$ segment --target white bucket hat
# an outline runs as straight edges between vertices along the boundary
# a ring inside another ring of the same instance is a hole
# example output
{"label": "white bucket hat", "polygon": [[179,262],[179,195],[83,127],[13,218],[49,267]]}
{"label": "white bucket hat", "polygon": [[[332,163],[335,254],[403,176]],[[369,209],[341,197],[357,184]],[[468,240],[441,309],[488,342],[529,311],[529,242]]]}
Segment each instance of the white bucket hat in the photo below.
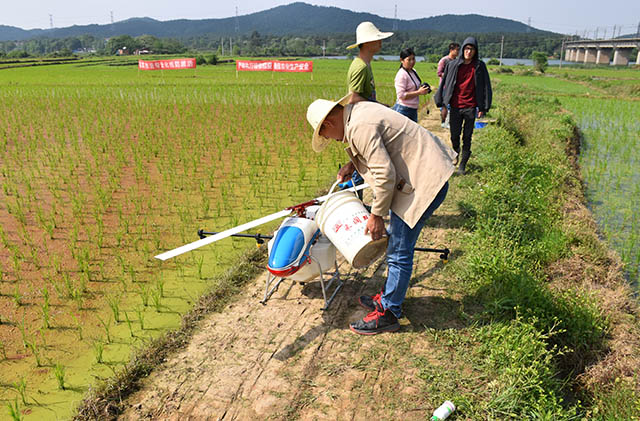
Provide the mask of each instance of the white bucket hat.
{"label": "white bucket hat", "polygon": [[337,104],[346,105],[349,101],[350,96],[351,98],[351,92],[336,102],[323,99],[318,99],[309,105],[307,112],[307,119],[314,130],[312,141],[312,149],[316,152],[320,152],[330,143],[331,139],[325,137],[320,135],[319,131],[326,117]]}
{"label": "white bucket hat", "polygon": [[361,44],[374,41],[382,40],[387,38],[393,35],[393,32],[382,32],[371,22],[366,21],[359,24],[356,30],[356,43],[348,46],[347,49],[352,49],[356,47]]}

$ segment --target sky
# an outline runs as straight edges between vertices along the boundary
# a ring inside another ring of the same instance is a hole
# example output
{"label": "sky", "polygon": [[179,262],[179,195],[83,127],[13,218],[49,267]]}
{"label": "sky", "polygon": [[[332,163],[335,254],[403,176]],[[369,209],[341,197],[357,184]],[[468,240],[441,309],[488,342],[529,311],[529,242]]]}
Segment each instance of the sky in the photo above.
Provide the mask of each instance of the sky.
{"label": "sky", "polygon": [[[584,0],[577,2],[564,0],[494,0],[490,1],[466,0],[444,1],[440,2],[420,0],[305,0],[306,3],[323,6],[333,6],[358,12],[366,12],[390,18],[394,18],[396,3],[398,19],[414,19],[447,14],[467,14],[471,13],[506,18],[530,24],[536,28],[560,33],[585,35],[593,37],[597,31],[599,37],[611,35],[616,26],[616,35],[621,29],[621,34],[636,33],[640,22],[640,0]],[[149,17],[159,20],[221,18],[235,16],[237,7],[239,16],[290,3],[294,0],[239,0],[222,2],[214,0],[112,0],[108,2],[91,0],[1,0],[5,5],[0,8],[0,25],[15,26],[23,29],[50,28],[52,19],[54,28],[78,25],[111,23],[111,12],[115,22],[133,17]]]}

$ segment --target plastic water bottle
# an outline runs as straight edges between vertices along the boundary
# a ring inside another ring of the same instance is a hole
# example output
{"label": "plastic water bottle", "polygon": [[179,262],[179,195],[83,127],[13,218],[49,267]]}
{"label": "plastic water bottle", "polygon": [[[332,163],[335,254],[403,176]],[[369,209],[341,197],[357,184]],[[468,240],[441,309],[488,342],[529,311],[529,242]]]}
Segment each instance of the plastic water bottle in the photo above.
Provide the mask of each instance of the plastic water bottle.
{"label": "plastic water bottle", "polygon": [[432,417],[431,416],[431,421],[440,421],[445,419],[455,411],[455,405],[450,401],[445,401],[439,408],[435,410]]}

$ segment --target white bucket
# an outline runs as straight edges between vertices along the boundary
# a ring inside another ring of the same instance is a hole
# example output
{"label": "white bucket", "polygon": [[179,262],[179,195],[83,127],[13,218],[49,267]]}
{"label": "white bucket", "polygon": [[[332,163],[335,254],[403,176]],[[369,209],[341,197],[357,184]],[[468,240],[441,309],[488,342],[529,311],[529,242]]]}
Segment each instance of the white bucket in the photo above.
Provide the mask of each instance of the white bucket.
{"label": "white bucket", "polygon": [[[355,268],[367,267],[385,253],[387,247],[388,237],[384,236],[380,240],[373,241],[370,236],[363,234],[370,214],[364,207],[353,191],[343,191],[329,196],[315,215],[315,220],[321,232],[331,241],[350,264]],[[330,193],[335,187],[337,183],[332,186]]]}

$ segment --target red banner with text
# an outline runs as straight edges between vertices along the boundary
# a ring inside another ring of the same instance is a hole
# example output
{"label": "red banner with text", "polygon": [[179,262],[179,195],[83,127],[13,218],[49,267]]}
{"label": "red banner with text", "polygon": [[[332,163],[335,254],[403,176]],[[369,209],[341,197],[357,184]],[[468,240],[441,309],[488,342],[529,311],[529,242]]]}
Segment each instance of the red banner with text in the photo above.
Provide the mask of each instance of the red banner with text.
{"label": "red banner with text", "polygon": [[138,66],[140,70],[155,70],[188,69],[196,69],[196,58],[184,58],[182,59],[156,60],[152,61],[138,60]]}
{"label": "red banner with text", "polygon": [[265,71],[288,72],[313,72],[313,61],[292,61],[262,60],[258,61],[238,60],[236,62],[236,71]]}

